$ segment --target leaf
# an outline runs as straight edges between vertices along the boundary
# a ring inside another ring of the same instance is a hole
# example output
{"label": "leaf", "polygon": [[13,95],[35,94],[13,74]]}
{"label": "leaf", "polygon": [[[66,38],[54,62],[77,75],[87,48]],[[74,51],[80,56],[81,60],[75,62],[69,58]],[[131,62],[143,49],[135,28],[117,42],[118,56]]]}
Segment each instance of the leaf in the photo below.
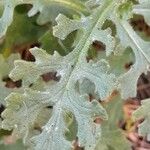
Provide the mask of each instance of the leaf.
{"label": "leaf", "polygon": [[62,12],[65,14],[70,14],[71,17],[73,13],[74,14],[79,14],[83,13],[87,14],[89,12],[86,9],[86,8],[82,2],[78,0],[47,0],[49,1],[45,0],[41,1],[41,0],[34,1],[32,0],[32,5],[33,5],[32,9],[28,12],[28,16],[30,17],[33,16],[39,12],[40,12],[40,14],[37,21],[40,25],[44,24],[48,22],[54,22],[54,20],[59,13]]}
{"label": "leaf", "polygon": [[9,0],[5,0],[7,1],[3,2],[4,4],[4,8],[5,6],[4,11],[2,17],[0,19],[0,37],[4,36],[6,32],[8,27],[9,27],[12,22],[13,18],[13,13],[15,6],[19,4],[19,0],[14,0],[12,4],[12,2],[9,2]]}
{"label": "leaf", "polygon": [[33,8],[28,12],[28,16],[33,16],[39,12],[41,13],[38,18],[38,23],[40,24],[44,24],[48,22],[53,21],[56,16],[57,16],[60,9],[63,11],[61,12],[66,12],[66,9],[65,11],[64,7],[71,10],[75,10],[74,11],[73,15],[75,12],[79,13],[83,11],[83,12],[88,13],[86,10],[86,9],[82,3],[82,2],[77,1],[63,0],[59,1],[57,0],[53,0],[45,1],[47,0],[42,1],[38,0],[37,1],[31,0],[25,1],[27,0],[14,0],[12,1],[8,0],[4,0],[6,1],[2,1],[2,5],[4,5],[4,10],[1,18],[0,19],[0,37],[1,37],[5,35],[8,28],[11,24],[13,20],[13,18],[14,10],[17,5],[24,4],[32,4],[33,6]]}
{"label": "leaf", "polygon": [[[53,54],[56,49],[58,53],[64,56],[65,55],[69,53],[73,48],[73,43],[75,34],[71,34],[66,40],[62,41],[57,38],[53,36],[52,30],[50,27],[50,31],[49,29],[42,37],[40,37],[39,41],[41,45],[41,48],[46,50],[49,54]],[[51,44],[52,43],[54,44]]]}
{"label": "leaf", "polygon": [[114,150],[118,150],[122,149],[123,150],[128,150],[126,149],[130,150],[131,149],[129,144],[123,134],[121,130],[122,129],[119,129],[107,131],[108,129],[103,129],[103,131],[106,130],[106,131],[103,135],[102,133],[102,139],[97,146],[95,150],[108,150],[112,149]]}
{"label": "leaf", "polygon": [[133,8],[133,13],[142,15],[143,17],[144,15],[145,20],[149,26],[150,24],[150,1],[148,0],[139,0],[139,4],[135,5]]}
{"label": "leaf", "polygon": [[[73,53],[71,53],[63,58],[63,57],[55,53],[53,56],[47,54],[44,51],[37,48],[35,48],[31,50],[31,52],[35,57],[36,59],[36,63],[32,62],[16,61],[15,64],[16,68],[12,71],[10,75],[14,80],[19,80],[17,79],[22,78],[25,83],[30,83],[26,85],[28,85],[37,80],[40,75],[44,73],[53,71],[57,70],[57,75],[61,75],[61,78],[59,82],[55,84],[48,87],[49,97],[50,98],[46,99],[46,103],[50,103],[56,107],[57,107],[58,103],[61,110],[63,106],[65,111],[65,109],[66,109],[70,111],[74,114],[79,126],[78,136],[79,140],[81,137],[81,145],[83,145],[90,142],[87,141],[91,139],[93,134],[92,133],[92,124],[95,126],[91,119],[90,118],[94,116],[94,114],[100,115],[106,119],[106,113],[100,105],[96,102],[88,103],[87,98],[83,98],[78,95],[77,95],[75,90],[71,90],[72,88],[74,89],[75,84],[78,80],[79,76],[81,78],[88,78],[92,81],[96,84],[97,81],[92,74],[90,76],[90,71],[86,70],[87,73],[82,73],[83,67],[79,68],[82,70],[78,70],[75,72],[79,72],[77,78],[74,74],[72,81],[69,86],[73,86],[73,87],[68,90],[64,90],[66,83],[66,79],[70,73],[72,67],[71,62],[72,64],[74,60],[74,56]],[[115,85],[113,85],[115,77],[112,74],[108,75],[108,80],[110,77],[110,82],[112,82],[112,84],[108,83],[105,83],[106,85],[97,86],[98,92],[102,93],[101,97],[103,98],[110,94],[111,90],[111,89]],[[104,63],[106,62],[99,62],[95,67],[95,72],[98,66],[101,74],[103,74],[102,76],[107,77],[106,72],[107,74],[107,64]],[[85,126],[81,124],[84,119],[85,124],[89,125],[89,129],[87,134],[91,134],[90,139],[86,139],[85,132],[83,129],[84,127]],[[53,123],[51,122],[58,122],[56,121],[52,121],[52,118],[59,120],[58,116],[53,116],[55,112],[50,120],[51,124]],[[55,126],[48,132],[52,132],[54,131],[54,127],[58,127],[60,123],[59,121],[58,124],[53,125]],[[28,75],[29,70],[32,76],[32,80]],[[62,112],[59,113],[57,113],[57,115],[61,115],[62,118]],[[64,135],[64,131],[61,131],[62,132],[62,136]],[[53,133],[58,139],[57,134]],[[93,136],[93,143],[95,143],[94,140],[95,139]],[[60,106],[60,98],[62,103]],[[96,78],[101,78],[101,76],[99,76]],[[87,105],[87,106],[86,110],[84,107]],[[80,107],[82,108],[83,106],[83,110],[81,109],[80,111]],[[60,142],[62,138],[60,135]],[[74,105],[78,105],[75,107],[74,109]],[[95,108],[97,110],[94,110],[94,106]],[[82,112],[84,114],[81,116]],[[65,128],[63,126],[62,130]],[[51,139],[48,140],[51,142]],[[31,73],[32,69],[33,73]],[[18,70],[20,73],[18,74]],[[18,75],[16,76],[16,72]],[[33,76],[34,73],[35,76]],[[82,103],[83,100],[83,105]],[[88,116],[89,113],[89,118]]]}
{"label": "leaf", "polygon": [[21,91],[21,88],[9,88],[5,86],[6,83],[2,80],[7,77],[8,77],[8,75],[10,71],[14,66],[13,65],[13,61],[16,59],[20,59],[20,56],[17,54],[13,54],[5,60],[3,56],[4,55],[0,55],[0,103],[5,104],[5,101],[4,100],[8,94],[9,95],[12,91],[19,91],[17,92]]}
{"label": "leaf", "polygon": [[[44,51],[42,49],[36,48],[31,49],[30,51],[37,61],[33,62],[28,62],[21,60],[15,62],[15,68],[11,71],[10,76],[14,81],[22,79],[24,87],[27,87],[37,82],[43,74],[51,72],[56,72],[56,76],[60,78],[59,80],[49,84],[45,87],[43,91],[35,91],[24,93],[26,103],[27,107],[31,102],[33,107],[29,108],[31,120],[29,121],[21,115],[26,114],[22,109],[24,110],[24,106],[20,107],[21,112],[17,113],[11,104],[4,112],[5,116],[3,123],[8,120],[14,125],[10,115],[7,115],[8,110],[15,112],[18,117],[16,121],[20,126],[20,131],[24,131],[24,126],[19,121],[20,118],[25,120],[26,126],[29,127],[35,122],[40,110],[32,112],[34,107],[38,107],[42,108],[51,106],[53,109],[52,114],[46,122],[41,133],[32,137],[32,149],[55,150],[63,149],[64,150],[72,148],[72,141],[67,140],[66,136],[65,136],[69,129],[65,121],[66,113],[71,113],[75,118],[77,126],[77,136],[79,145],[87,150],[93,150],[97,143],[98,139],[101,139],[101,125],[95,123],[94,121],[97,117],[104,120],[108,118],[106,111],[100,103],[95,99],[90,102],[88,87],[84,94],[78,90],[82,80],[89,80],[94,86],[94,93],[99,95],[100,99],[103,100],[107,99],[117,87],[117,81],[115,75],[110,72],[110,68],[108,62],[102,59],[96,62],[92,61],[87,61],[87,57],[88,51],[92,43],[96,40],[104,42],[106,46],[106,54],[107,56],[111,54],[115,48],[116,36],[114,39],[109,29],[103,29],[104,22],[109,19],[114,10],[115,10],[123,3],[118,0],[118,1],[107,0],[109,1],[102,1],[101,5],[95,9],[91,15],[85,18],[88,22],[86,25],[86,30],[82,30],[82,34],[81,38],[77,43],[74,49],[68,54],[64,56],[60,56],[56,51],[53,55],[49,55]],[[64,39],[71,31],[77,30],[81,27],[82,17],[80,21],[74,20],[74,21],[67,18],[64,16],[60,15],[57,19],[58,24],[54,28],[54,35]],[[125,17],[122,17],[119,23],[124,21]],[[10,96],[10,101],[14,101],[14,98]],[[76,28],[74,28],[73,23],[75,21]],[[110,133],[114,136],[116,132]],[[58,31],[65,31],[58,34]],[[115,15],[119,13],[115,11]],[[118,25],[118,21],[114,22]],[[33,97],[32,93],[36,93]],[[44,92],[47,96],[43,96]],[[14,96],[18,95],[16,92]],[[11,126],[9,127],[13,128],[15,127]]]}
{"label": "leaf", "polygon": [[148,99],[141,101],[141,103],[142,105],[133,113],[133,117],[136,119],[140,119],[144,118],[145,119],[138,127],[139,134],[142,136],[147,136],[147,140],[150,141],[150,114],[149,110],[150,106],[150,99]]}
{"label": "leaf", "polygon": [[105,59],[109,62],[110,66],[110,70],[111,68],[110,72],[112,72],[118,77],[126,72],[128,70],[127,66],[128,68],[128,64],[130,67],[130,63],[131,65],[134,61],[134,56],[131,50],[129,49],[127,50],[123,53],[124,54],[119,56],[115,55],[111,55],[108,59],[109,60]]}
{"label": "leaf", "polygon": [[[136,61],[134,65],[133,65],[128,73],[124,75],[121,79],[122,84],[124,93],[126,93],[125,96],[122,97],[127,98],[126,94],[129,97],[134,97],[136,94],[136,89],[137,81],[141,74],[146,72],[149,71],[150,61],[150,51],[149,49],[150,43],[148,42],[143,41],[128,25],[124,28],[128,29],[127,33],[129,34],[130,33],[129,37],[131,42],[129,45],[130,45],[133,50],[133,51],[135,55],[135,61]],[[126,81],[126,86],[130,87],[130,89],[126,90],[128,88],[123,85],[123,83],[124,85]],[[128,77],[128,81],[127,79]],[[132,80],[132,84],[131,82]]]}
{"label": "leaf", "polygon": [[[115,75],[111,74],[109,74],[109,69],[110,69],[109,65],[106,61],[102,59],[102,60],[98,61],[100,62],[95,63],[92,61],[91,61],[88,63],[85,62],[81,67],[82,68],[82,72],[81,70],[79,75],[78,73],[78,77],[79,79],[86,78],[94,83],[95,87],[95,91],[100,94],[101,95],[99,95],[101,99],[104,99],[108,96],[106,95],[111,95],[113,87],[114,87],[114,84],[116,80]],[[105,75],[108,74],[107,76]]]}
{"label": "leaf", "polygon": [[[45,100],[43,98],[44,106],[52,105],[53,109],[52,116],[43,128],[43,132],[39,135],[32,138],[33,146],[36,149],[49,149],[53,150],[60,149],[71,149],[71,141],[68,141],[65,136],[67,126],[63,118],[67,112],[71,112],[74,116],[78,126],[77,135],[79,141],[79,145],[85,147],[86,150],[92,150],[94,149],[98,139],[101,135],[101,130],[100,125],[94,123],[95,117],[100,117],[103,119],[107,119],[107,114],[105,110],[100,103],[95,100],[94,99],[91,103],[87,94],[82,95],[76,90],[76,85],[79,80],[85,79],[89,79],[95,86],[95,90],[99,95],[101,99],[106,99],[116,87],[116,80],[114,75],[109,72],[109,67],[108,63],[103,60],[96,63],[86,62],[86,58],[89,47],[92,43],[92,38],[94,37],[96,41],[97,39],[96,33],[98,29],[101,33],[97,36],[104,35],[104,31],[101,29],[104,21],[106,20],[108,14],[110,13],[114,6],[114,2],[104,2],[104,4],[92,14],[92,18],[87,28],[84,32],[83,38],[79,42],[72,52],[65,56],[64,57],[55,52],[53,55],[49,55],[41,49],[35,48],[30,50],[36,59],[35,62],[15,61],[15,67],[10,74],[10,77],[14,80],[23,79],[23,85],[28,86],[33,83],[34,83],[39,79],[41,75],[50,72],[57,72],[57,76],[60,76],[60,81],[48,85],[45,91],[48,95]],[[29,93],[27,94],[29,100],[32,99],[32,95]],[[105,44],[108,46],[114,44],[111,42]],[[106,30],[108,37],[112,36]],[[40,97],[44,97],[39,95],[34,99],[38,99]],[[102,82],[103,79],[109,81],[107,82]],[[85,130],[85,126],[87,127]]]}
{"label": "leaf", "polygon": [[65,129],[66,131],[66,126],[63,117],[63,110],[62,112],[61,108],[54,108],[54,113],[49,121],[43,128],[43,130],[41,134],[36,137],[35,137],[32,139],[36,144],[34,148],[35,149],[39,150],[43,149],[44,150],[49,149],[53,149],[57,150],[61,149],[68,150],[71,148],[71,143],[65,139],[64,134]]}
{"label": "leaf", "polygon": [[26,148],[20,140],[18,140],[15,144],[3,145],[5,144],[0,144],[0,149],[5,150],[25,150]]}
{"label": "leaf", "polygon": [[[5,129],[10,130],[14,128],[15,130],[13,131],[17,133],[14,134],[20,134],[26,137],[29,133],[32,134],[31,130],[28,129],[31,129],[31,124],[29,127],[24,125],[26,124],[24,123],[28,123],[29,126],[30,122],[27,120],[31,118],[29,118],[25,116],[26,110],[28,113],[28,110],[25,109],[26,107],[26,105],[33,104],[32,101],[25,102],[25,96],[22,94],[24,90],[23,91],[23,87],[16,88],[12,87],[6,87],[6,83],[2,80],[5,78],[7,78],[10,71],[14,66],[13,65],[14,60],[16,59],[20,59],[20,56],[17,54],[12,54],[6,59],[4,59],[3,55],[0,55],[0,103],[4,105],[5,107],[9,107],[8,108],[6,112],[5,110],[4,119],[6,115],[9,119],[8,120],[6,119],[2,124],[1,121],[3,120],[0,120],[0,124],[1,128]],[[43,87],[47,87],[46,86],[40,78],[37,82],[36,84],[32,85],[32,87],[31,88],[35,90],[43,90]],[[24,112],[25,117],[23,119],[23,116],[20,117],[19,115],[21,115],[20,111],[23,111],[19,109],[23,105],[24,107]],[[44,120],[44,118],[42,115],[39,120],[38,119],[38,126],[42,125],[44,124],[40,124],[45,121]],[[26,90],[25,94],[26,96],[26,93],[32,93],[32,97],[34,93]],[[15,94],[13,93],[11,94],[10,95],[11,92],[20,92]],[[8,101],[9,102],[5,102],[5,97]],[[18,115],[18,120],[17,121],[14,119],[17,119],[17,115]],[[6,98],[6,97],[10,94],[9,98]],[[43,119],[40,123],[40,121],[42,117]],[[47,109],[44,109],[45,113]],[[36,120],[34,123],[37,122]],[[19,132],[17,131],[18,129],[19,131]],[[12,107],[13,109],[10,108]],[[17,126],[18,128],[15,127]],[[44,112],[43,114],[45,114]],[[32,115],[31,117],[33,117]],[[43,95],[44,97],[44,94]],[[31,103],[28,103],[29,102]],[[34,114],[35,116],[35,113]],[[17,122],[18,121],[20,122]]]}
{"label": "leaf", "polygon": [[90,9],[94,7],[94,8],[98,6],[102,3],[102,0],[89,0],[86,2],[86,6]]}
{"label": "leaf", "polygon": [[[72,32],[76,30],[81,29],[85,31],[91,26],[90,23],[90,21],[94,21],[91,19],[95,17],[94,16],[89,19],[90,18],[81,18],[81,20],[80,21],[76,20],[72,20],[61,14],[56,18],[56,22],[59,24],[53,27],[53,35],[63,40]],[[99,24],[99,28],[94,28],[93,35],[92,33],[90,37],[90,41],[91,45],[94,41],[99,41],[105,44],[106,46],[106,55],[108,56],[113,52],[115,45],[115,40],[111,35],[111,30],[109,29],[104,30],[100,30],[100,26],[101,27]],[[66,29],[67,27],[67,31]]]}
{"label": "leaf", "polygon": [[130,144],[127,140],[123,132],[117,125],[122,117],[123,119],[123,115],[122,108],[123,102],[119,95],[115,95],[107,105],[105,105],[106,110],[108,113],[109,118],[108,120],[103,122],[101,126],[102,128],[102,137],[99,141],[97,145],[95,150],[111,150],[109,149],[118,150],[129,150],[131,149],[131,145]]}
{"label": "leaf", "polygon": [[95,31],[95,33],[92,38],[92,42],[95,41],[101,41],[104,45],[105,43],[106,49],[105,48],[106,53],[106,56],[108,56],[114,51],[115,45],[115,40],[111,35],[111,29],[107,28],[106,30],[98,31],[100,30]]}
{"label": "leaf", "polygon": [[[7,130],[11,130],[14,129],[13,133],[14,132],[21,137],[24,137],[24,141],[28,138],[29,134],[31,134],[30,130],[34,128],[34,124],[36,119],[40,112],[45,108],[43,103],[43,106],[42,103],[42,99],[47,97],[47,93],[41,93],[27,89],[26,90],[24,94],[15,93],[11,93],[6,99],[6,104],[7,108],[2,114],[2,118],[3,116],[4,120],[2,123],[2,128]],[[30,93],[31,97],[28,96]]]}
{"label": "leaf", "polygon": [[[86,27],[88,22],[87,22],[86,18],[84,18],[80,21],[76,20],[72,20],[61,14],[59,14],[56,19],[56,21],[58,25],[53,28],[54,32],[53,33],[54,35],[62,40],[63,40],[72,32],[76,30],[81,28],[85,28]],[[66,29],[67,27],[67,31]]]}
{"label": "leaf", "polygon": [[[20,5],[16,7],[14,11],[13,20],[7,31],[5,35],[5,38],[3,42],[0,47],[1,50],[0,51],[5,55],[3,56],[8,57],[12,51],[16,51],[16,47],[21,47],[25,45],[29,45],[33,43],[36,43],[41,35],[42,35],[47,31],[48,27],[42,26],[38,26],[36,23],[36,21],[37,17],[35,17],[29,18],[27,15],[28,10],[29,10],[27,5]],[[19,23],[19,27],[18,25]]]}
{"label": "leaf", "polygon": [[[90,118],[95,115],[99,115],[101,114],[105,115],[106,112],[104,111],[102,107],[99,106],[98,102],[94,101],[92,102],[91,106],[82,98],[80,98],[80,100],[84,100],[83,104],[78,104],[79,106],[79,108],[74,109],[71,103],[73,103],[72,102],[65,104],[68,106],[63,106],[70,110],[72,109],[72,111],[75,116],[78,123],[78,133],[77,133],[80,143],[81,147],[83,144],[87,144],[85,146],[86,149],[94,148],[93,147],[92,145],[96,143],[95,138],[100,135],[98,135],[100,131],[99,126],[94,125],[94,124]],[[54,108],[53,112],[57,114],[53,114],[51,119],[50,120],[44,127],[43,133],[38,136],[33,138],[33,139],[36,144],[35,150],[36,149],[41,149],[43,146],[43,149],[61,149],[59,148],[66,149],[70,149],[71,145],[71,142],[69,145],[69,142],[64,139],[64,135],[65,125],[63,119],[63,114],[61,114],[65,112],[65,108],[63,111],[60,107],[58,108]],[[70,99],[71,100],[76,100],[76,98],[79,98],[78,96],[74,95],[72,96],[71,94]],[[66,95],[69,93],[65,93],[65,94],[62,100],[67,101],[69,97]],[[85,109],[86,110],[80,110],[81,107],[85,105],[87,105]],[[87,127],[88,128],[84,130],[85,124]],[[86,136],[87,133],[90,136]],[[73,98],[73,96],[76,96],[74,99]],[[39,139],[43,139],[42,141]],[[93,107],[98,106],[95,108]],[[57,146],[56,144],[57,141]],[[61,146],[63,145],[64,147]]]}
{"label": "leaf", "polygon": [[147,73],[145,72],[149,71],[150,61],[150,52],[149,48],[150,46],[150,42],[145,41],[140,37],[137,34],[132,28],[127,21],[122,21],[118,19],[112,18],[117,28],[117,35],[120,39],[121,44],[126,48],[128,47],[132,48],[135,58],[135,62],[134,64],[129,71],[121,76],[120,75],[119,83],[120,81],[120,86],[122,98],[126,99],[130,97],[135,97],[136,95],[136,91],[137,83],[138,79],[142,73]]}

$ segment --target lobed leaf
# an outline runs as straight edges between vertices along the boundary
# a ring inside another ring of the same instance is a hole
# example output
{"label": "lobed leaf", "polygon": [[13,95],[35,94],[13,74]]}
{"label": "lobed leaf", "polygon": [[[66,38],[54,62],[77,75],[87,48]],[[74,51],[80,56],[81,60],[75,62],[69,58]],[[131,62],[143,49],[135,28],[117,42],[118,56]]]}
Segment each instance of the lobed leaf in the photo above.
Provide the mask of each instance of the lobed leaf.
{"label": "lobed leaf", "polygon": [[[123,7],[123,11],[117,11],[127,2],[118,0],[113,1],[111,0],[99,1],[101,5],[95,8],[90,16],[82,18],[79,20],[72,20],[63,15],[59,15],[56,20],[57,24],[54,28],[53,34],[60,39],[64,39],[72,32],[82,28],[82,34],[81,39],[77,42],[73,51],[65,56],[61,56],[56,52],[52,55],[47,54],[44,50],[38,48],[34,48],[30,50],[36,61],[34,62],[28,62],[20,60],[15,62],[15,68],[11,71],[10,76],[14,81],[22,79],[25,87],[37,83],[38,79],[40,79],[42,75],[51,72],[56,72],[56,76],[60,78],[58,81],[48,83],[44,88],[43,91],[37,91],[35,90],[27,91],[23,94],[14,93],[8,97],[8,106],[3,114],[5,118],[2,123],[4,128],[10,128],[15,130],[15,122],[17,122],[18,129],[16,132],[25,138],[28,136],[28,133],[37,119],[41,110],[50,106],[53,107],[52,115],[46,120],[41,133],[32,137],[32,149],[55,150],[63,149],[64,150],[68,150],[72,148],[72,141],[69,141],[66,137],[66,133],[69,129],[65,121],[66,114],[69,112],[74,116],[77,126],[77,136],[79,145],[87,150],[93,150],[95,147],[99,138],[104,148],[107,148],[109,144],[107,141],[112,145],[114,144],[108,135],[112,135],[114,138],[117,134],[124,142],[121,132],[117,130],[115,130],[104,133],[110,139],[108,140],[99,137],[104,134],[101,130],[101,125],[94,122],[95,118],[100,118],[104,120],[108,118],[107,112],[97,100],[90,101],[89,96],[89,89],[91,88],[79,89],[91,84],[92,94],[98,95],[101,100],[106,100],[118,86],[118,82],[124,99],[136,95],[136,86],[138,78],[143,72],[147,72],[149,69],[150,58],[149,43],[139,37],[128,23],[127,19],[131,17],[129,6]],[[120,43],[124,48],[131,47],[135,56],[135,63],[128,72],[120,76],[119,81],[116,78],[114,74],[110,73],[110,67],[107,61],[103,59],[96,61],[98,62],[91,61],[87,61],[88,50],[93,42],[96,41],[103,43],[106,47],[106,56],[110,56],[114,51],[118,41],[116,39],[120,39]],[[117,33],[116,37],[113,36],[109,28],[103,30],[103,26],[106,20],[111,19],[114,23],[116,25]],[[34,6],[30,12],[30,15],[35,15],[38,11],[42,12],[44,8],[44,0],[39,6],[39,1],[36,1]],[[10,114],[13,113],[17,117],[15,121]],[[16,110],[16,105],[19,103],[22,106]],[[21,115],[31,113],[29,117],[23,116]],[[26,132],[25,136],[21,133]],[[87,82],[81,82],[83,81],[89,81]]]}
{"label": "lobed leaf", "polygon": [[[33,130],[35,121],[39,113],[46,107],[43,103],[42,99],[46,98],[47,97],[47,93],[43,93],[34,91],[28,89],[27,91],[27,88],[24,94],[15,93],[11,93],[6,99],[6,104],[7,108],[2,115],[2,116],[4,119],[4,121],[2,123],[2,128],[5,129],[10,130],[14,129],[13,133],[14,132],[21,137],[25,137],[24,138],[25,141],[31,133],[31,130],[32,128]],[[30,95],[31,97],[27,96]]]}
{"label": "lobed leaf", "polygon": [[140,135],[145,136],[146,136],[148,141],[150,141],[150,114],[149,110],[150,106],[150,99],[145,99],[147,100],[143,100],[141,103],[143,104],[133,113],[133,117],[136,119],[140,119],[144,118],[145,120],[140,124],[138,128],[139,128],[138,130]]}
{"label": "lobed leaf", "polygon": [[[95,140],[97,136],[96,130],[101,128],[93,123],[95,116],[100,116],[105,119],[108,119],[105,111],[99,103],[95,101],[88,102],[88,97],[84,97],[79,95],[75,89],[76,82],[81,78],[88,78],[97,85],[98,93],[103,93],[99,95],[104,98],[111,93],[112,89],[114,86],[113,84],[115,79],[115,75],[107,75],[108,68],[108,64],[105,62],[100,62],[95,65],[95,73],[98,68],[100,73],[102,73],[102,77],[99,75],[97,78],[108,78],[112,84],[108,82],[103,85],[98,86],[97,80],[93,74],[90,75],[90,64],[82,68],[78,66],[75,74],[73,74],[68,84],[68,79],[72,70],[74,69],[73,64],[75,60],[75,56],[74,51],[66,56],[62,57],[56,53],[52,56],[47,54],[42,50],[37,48],[31,49],[31,53],[35,56],[36,60],[35,62],[31,62],[17,61],[15,63],[15,69],[11,72],[10,76],[16,80],[22,78],[26,83],[30,83],[36,81],[41,74],[53,71],[57,71],[57,75],[62,76],[59,82],[49,86],[47,90],[48,94],[48,98],[46,98],[44,103],[50,104],[57,108],[52,111],[54,112],[52,115],[47,126],[50,124],[54,124],[52,129],[50,128],[50,132],[54,139],[55,135],[58,139],[58,135],[55,131],[53,134],[54,128],[59,128],[59,134],[62,133],[62,136],[59,136],[61,143],[62,141],[65,127],[61,128],[60,124],[64,124],[60,121],[58,114],[63,118],[63,112],[64,114],[66,109],[74,114],[78,124],[78,133],[77,135],[79,139],[80,145],[87,147],[87,149],[94,146],[96,142]],[[28,76],[30,73],[35,75],[34,77],[32,74],[32,80],[28,80]],[[85,124],[89,129],[85,135],[84,126]],[[35,139],[41,139],[42,134],[43,136],[45,135],[43,133]],[[89,142],[93,138],[93,142],[89,147]],[[83,69],[84,69],[88,72],[83,74]],[[49,137],[49,146],[52,141]],[[56,110],[63,110],[59,112],[55,113]],[[55,146],[58,140],[55,140]],[[66,144],[65,140],[64,140],[64,147]],[[27,94],[32,97],[31,93]],[[34,140],[35,143],[38,140]],[[60,146],[58,143],[58,149]],[[39,146],[35,148],[41,148]],[[45,140],[48,139],[44,137]],[[86,135],[90,135],[90,139],[89,136]]]}
{"label": "lobed leaf", "polygon": [[[131,47],[134,53],[135,57],[135,62],[134,64],[129,71],[120,77],[120,81],[122,93],[122,97],[125,99],[129,97],[135,97],[136,95],[136,91],[137,83],[138,79],[142,73],[145,73],[149,71],[150,61],[150,52],[149,48],[150,46],[150,42],[147,42],[140,38],[137,34],[127,22],[123,22],[116,28],[118,29],[118,33],[121,39],[121,42],[125,47]],[[123,38],[121,38],[122,36],[123,35],[124,35]],[[122,32],[123,31],[125,32]]]}
{"label": "lobed leaf", "polygon": [[[125,49],[129,47],[130,48],[131,48],[134,54],[135,58],[135,62],[133,66],[131,66],[130,70],[124,74],[120,76],[119,80],[122,98],[126,99],[130,97],[135,97],[136,95],[136,91],[137,83],[138,79],[142,73],[146,73],[149,71],[150,61],[150,52],[149,48],[150,46],[150,42],[146,41],[145,41],[136,33],[128,22],[128,17],[125,17],[125,19],[123,20],[114,15],[112,15],[111,18],[111,20],[115,23],[117,32],[117,36],[120,40],[120,42]],[[127,9],[129,11],[130,11],[130,7],[128,5],[129,10]],[[129,16],[131,16],[130,12],[129,14],[128,12]],[[126,14],[124,15],[126,16]]]}

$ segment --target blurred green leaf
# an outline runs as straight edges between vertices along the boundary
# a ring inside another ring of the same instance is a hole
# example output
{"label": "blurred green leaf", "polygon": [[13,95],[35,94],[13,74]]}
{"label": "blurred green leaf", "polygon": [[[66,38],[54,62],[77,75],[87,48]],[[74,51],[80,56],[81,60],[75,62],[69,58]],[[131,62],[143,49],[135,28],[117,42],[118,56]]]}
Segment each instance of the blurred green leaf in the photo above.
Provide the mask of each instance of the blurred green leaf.
{"label": "blurred green leaf", "polygon": [[26,150],[26,148],[19,139],[15,144],[6,145],[2,144],[0,146],[0,150]]}
{"label": "blurred green leaf", "polygon": [[20,5],[22,6],[17,6],[15,10],[14,15],[13,23],[9,27],[8,29],[5,37],[4,42],[0,47],[1,50],[0,51],[4,53],[5,56],[8,56],[12,50],[14,50],[16,46],[22,45],[25,44],[33,43],[37,42],[40,36],[46,31],[47,27],[48,26],[40,26],[36,24],[36,17],[29,18],[27,15],[28,7],[28,5]]}

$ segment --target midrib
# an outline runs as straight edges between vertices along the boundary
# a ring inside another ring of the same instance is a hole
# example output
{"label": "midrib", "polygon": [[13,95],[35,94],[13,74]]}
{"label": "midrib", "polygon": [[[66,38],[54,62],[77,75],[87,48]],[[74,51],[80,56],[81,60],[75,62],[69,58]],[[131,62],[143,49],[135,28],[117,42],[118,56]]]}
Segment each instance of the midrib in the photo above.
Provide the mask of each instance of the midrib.
{"label": "midrib", "polygon": [[[107,14],[114,5],[113,6],[114,2],[112,0],[107,6],[107,8],[105,4],[103,7],[99,7],[99,11],[98,9],[96,13],[94,16],[95,16],[95,20],[94,20],[92,25],[89,27],[88,32],[86,32],[83,36],[83,37],[79,42],[78,44],[73,51],[73,52],[77,52],[77,57],[76,61],[74,65],[74,69],[71,71],[66,84],[63,89],[62,96],[63,98],[63,93],[64,95],[66,91],[71,88],[70,84],[74,83],[72,81],[72,76],[73,76],[75,72],[76,74],[77,66],[82,62],[82,58],[84,57],[88,50],[90,45],[91,45],[91,42],[90,42],[92,34],[93,34],[94,30],[100,26],[100,24],[103,24],[105,20]],[[61,109],[63,102],[58,101],[55,105],[55,107],[60,107]],[[61,111],[58,112],[61,113]]]}
{"label": "midrib", "polygon": [[100,27],[100,23],[102,25],[104,22],[106,18],[107,13],[109,12],[114,5],[114,1],[110,1],[109,4],[105,5],[103,5],[103,7],[100,6],[95,15],[93,16],[95,16],[95,20],[93,20],[93,22],[91,26],[89,27],[88,32],[86,32],[83,36],[83,37],[79,42],[78,44],[73,51],[76,52],[78,52],[76,61],[74,65],[74,69],[71,72],[69,77],[68,82],[66,85],[66,87],[68,87],[71,81],[72,77],[73,74],[76,73],[77,66],[84,61],[82,60],[85,59],[87,53],[89,49],[89,47],[91,44],[91,37],[95,31],[95,29]]}

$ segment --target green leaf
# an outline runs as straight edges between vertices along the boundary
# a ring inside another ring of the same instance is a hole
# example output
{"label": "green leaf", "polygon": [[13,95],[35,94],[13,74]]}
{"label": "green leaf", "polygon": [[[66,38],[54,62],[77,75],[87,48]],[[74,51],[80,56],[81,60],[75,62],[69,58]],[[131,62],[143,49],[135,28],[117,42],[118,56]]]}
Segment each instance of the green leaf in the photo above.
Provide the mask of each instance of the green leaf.
{"label": "green leaf", "polygon": [[150,99],[148,99],[141,101],[141,103],[142,105],[133,113],[133,117],[136,119],[140,119],[144,118],[145,119],[138,127],[139,134],[142,136],[146,136],[148,141],[150,141],[150,110],[149,112],[150,104]]}
{"label": "green leaf", "polygon": [[101,126],[102,128],[102,136],[97,145],[95,150],[111,150],[109,149],[118,150],[129,150],[131,149],[131,145],[130,144],[127,140],[122,130],[118,127],[117,126],[120,120],[123,119],[123,111],[122,113],[123,102],[119,95],[115,96],[114,97],[105,107],[108,114],[109,119],[108,120],[103,122]]}
{"label": "green leaf", "polygon": [[[65,55],[69,53],[73,48],[73,46],[74,38],[75,34],[70,34],[70,35],[66,40],[62,41],[59,39],[53,36],[52,30],[51,28],[41,37],[40,37],[39,41],[41,45],[41,48],[46,50],[49,54],[53,54],[56,49],[58,53],[64,56]],[[51,44],[52,43],[54,44]]]}
{"label": "green leaf", "polygon": [[3,144],[0,144],[0,149],[5,150],[26,150],[26,148],[20,140],[18,140],[15,144],[11,144],[7,145]]}
{"label": "green leaf", "polygon": [[120,56],[116,55],[110,55],[109,59],[108,57],[107,60],[109,62],[111,71],[109,72],[112,72],[118,77],[126,72],[128,69],[126,66],[132,64],[134,61],[134,56],[131,50],[130,49],[126,50],[123,54],[124,55],[118,55]]}
{"label": "green leaf", "polygon": [[[4,41],[1,45],[0,47],[1,49],[0,51],[2,51],[6,58],[7,57],[9,56],[11,52],[16,50],[16,47],[23,46],[21,45],[36,43],[41,35],[45,34],[44,33],[48,28],[44,26],[38,26],[36,23],[36,19],[37,17],[28,18],[27,14],[28,9],[27,5],[18,5],[14,11],[13,20],[6,33]],[[18,25],[19,23],[19,27]]]}
{"label": "green leaf", "polygon": [[[131,150],[130,144],[127,141],[121,130],[122,129],[110,130],[105,128],[104,130],[103,128],[103,132],[105,129],[105,133],[102,133],[102,139],[97,146],[95,150],[111,150],[109,149],[118,150]],[[110,131],[107,131],[108,130]]]}

